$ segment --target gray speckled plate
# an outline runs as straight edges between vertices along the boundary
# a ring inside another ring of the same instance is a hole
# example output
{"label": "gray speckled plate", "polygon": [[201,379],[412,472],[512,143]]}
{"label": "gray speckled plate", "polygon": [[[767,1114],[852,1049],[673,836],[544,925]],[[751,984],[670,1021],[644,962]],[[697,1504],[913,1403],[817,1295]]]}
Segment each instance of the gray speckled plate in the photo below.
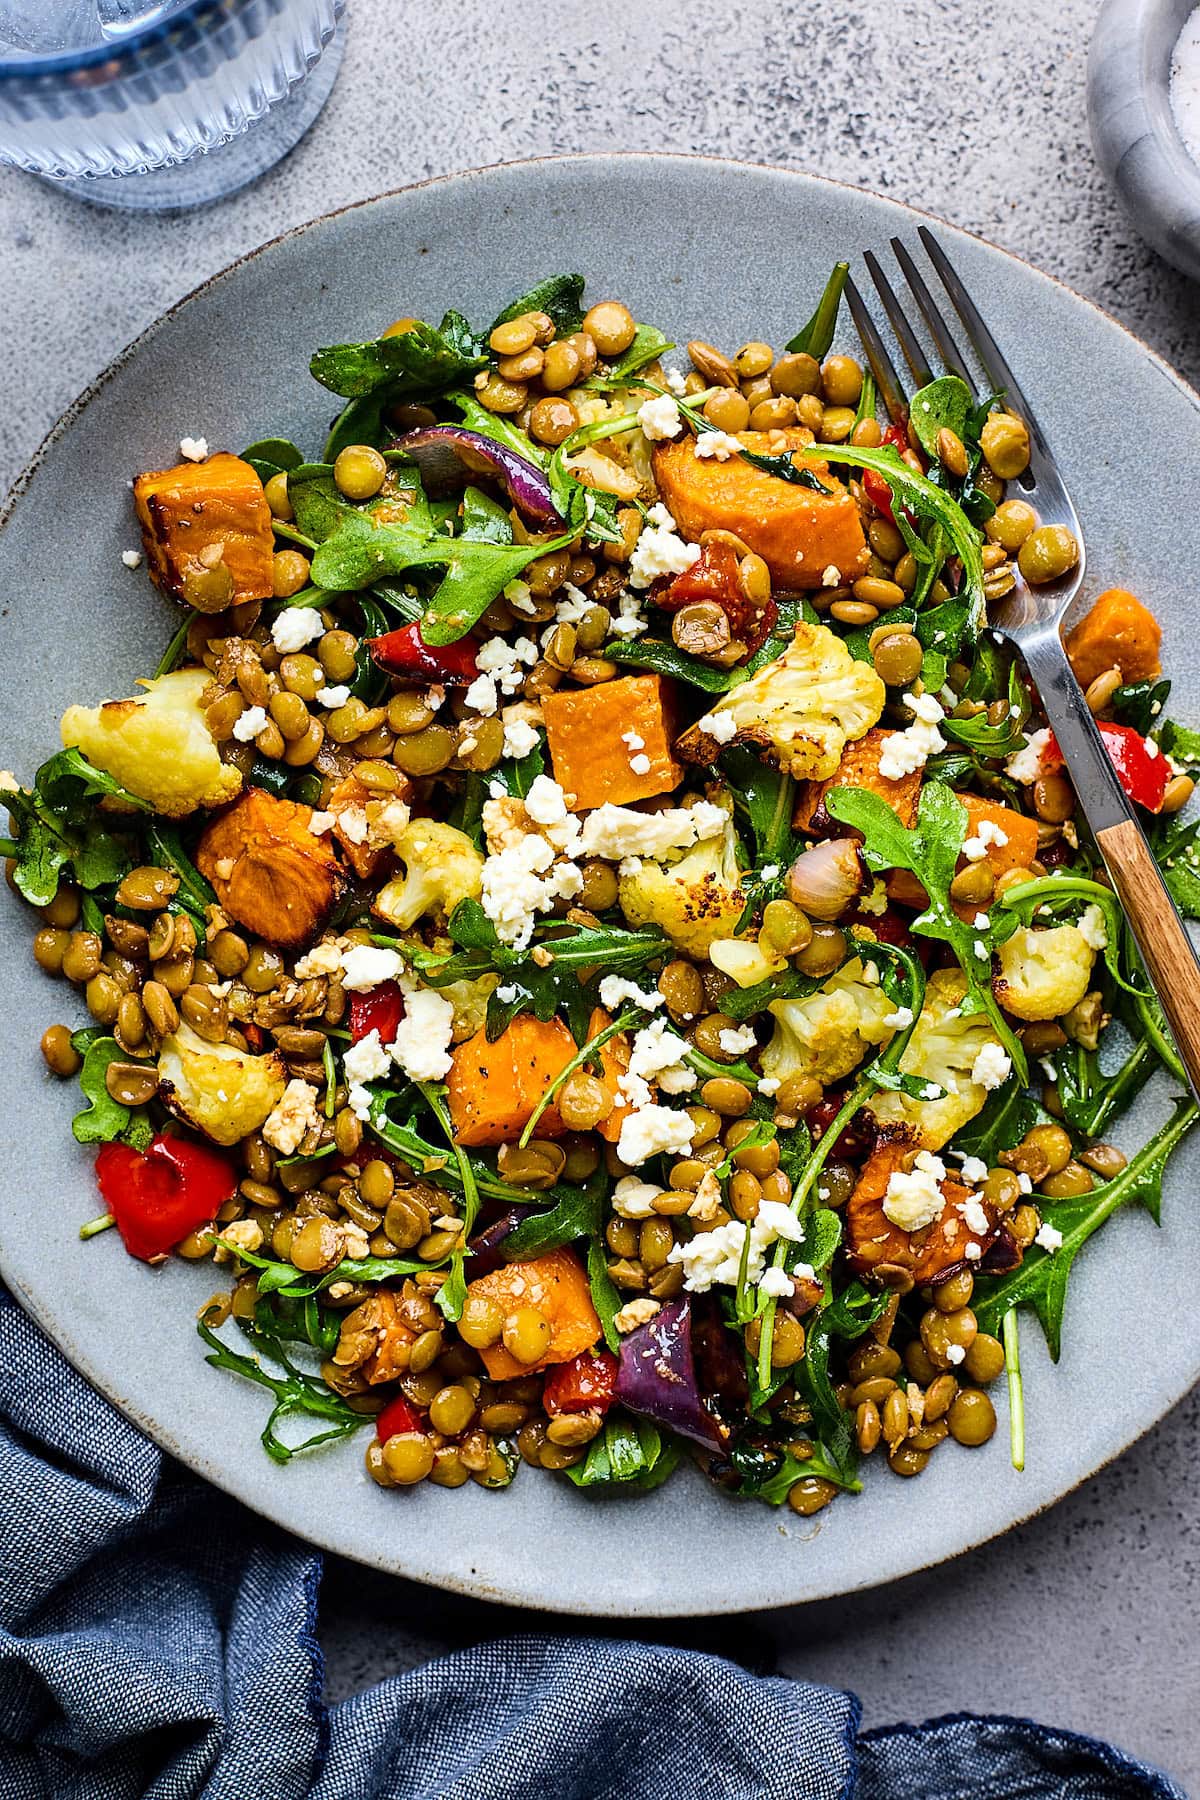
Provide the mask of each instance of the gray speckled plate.
{"label": "gray speckled plate", "polygon": [[[69,994],[38,975],[29,952],[29,921],[6,899],[0,906],[0,1058],[7,1094],[0,1116],[0,1266],[12,1289],[74,1363],[131,1418],[190,1467],[296,1533],[373,1566],[476,1595],[558,1610],[624,1616],[719,1612],[805,1601],[887,1581],[976,1545],[1047,1506],[1124,1449],[1172,1406],[1200,1373],[1196,1333],[1146,1324],[1191,1318],[1200,1246],[1196,1148],[1188,1145],[1170,1166],[1161,1231],[1142,1213],[1118,1216],[1082,1256],[1070,1286],[1062,1364],[1051,1366],[1032,1319],[1023,1323],[1029,1449],[1024,1475],[1009,1467],[1004,1426],[986,1452],[942,1451],[915,1483],[868,1466],[864,1496],[840,1501],[817,1521],[719,1497],[692,1468],[646,1499],[598,1499],[525,1471],[508,1493],[380,1492],[362,1472],[362,1441],[277,1468],[261,1452],[262,1392],[205,1366],[191,1318],[214,1284],[211,1267],[150,1270],[126,1256],[114,1233],[81,1245],[76,1227],[97,1209],[90,1157],[69,1136],[76,1093],[44,1073],[36,1042],[45,1024],[70,1012]],[[180,434],[204,434],[215,450],[281,431],[315,448],[332,404],[305,372],[311,347],[368,336],[400,312],[436,317],[450,303],[483,320],[537,277],[564,267],[585,271],[592,295],[616,294],[671,333],[733,345],[755,335],[780,344],[807,315],[833,261],[915,229],[915,215],[896,204],[799,174],[690,158],[631,156],[543,161],[456,176],[368,202],[299,229],[216,277],[151,328],[62,420],[19,485],[0,540],[4,665],[24,676],[7,684],[0,761],[28,776],[57,743],[56,720],[70,700],[120,696],[153,667],[175,617],[119,555],[136,541],[126,477],[173,460]],[[1005,254],[946,227],[944,234],[1060,452],[1085,525],[1093,585],[1131,585],[1161,613],[1180,715],[1200,720],[1200,688],[1186,571],[1198,564],[1194,474],[1200,455],[1200,404],[1164,364],[1084,300]],[[1156,1086],[1122,1128],[1127,1147],[1166,1115],[1167,1089]]]}

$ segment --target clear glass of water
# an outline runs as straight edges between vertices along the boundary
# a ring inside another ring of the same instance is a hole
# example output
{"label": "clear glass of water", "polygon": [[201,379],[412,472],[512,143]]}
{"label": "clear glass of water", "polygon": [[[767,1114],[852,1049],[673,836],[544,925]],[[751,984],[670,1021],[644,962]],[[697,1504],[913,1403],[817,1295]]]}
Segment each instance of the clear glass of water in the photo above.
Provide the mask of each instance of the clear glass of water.
{"label": "clear glass of water", "polygon": [[45,178],[84,199],[115,207],[149,210],[185,207],[213,201],[255,179],[294,146],[321,109],[331,89],[341,57],[345,0],[0,0],[0,160]]}

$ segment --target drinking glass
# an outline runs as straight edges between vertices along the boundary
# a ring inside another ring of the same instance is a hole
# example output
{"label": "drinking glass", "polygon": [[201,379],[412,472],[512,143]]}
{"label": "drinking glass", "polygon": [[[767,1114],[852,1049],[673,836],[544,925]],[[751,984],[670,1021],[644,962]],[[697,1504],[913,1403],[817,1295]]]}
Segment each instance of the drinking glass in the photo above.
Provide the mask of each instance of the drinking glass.
{"label": "drinking glass", "polygon": [[292,148],[320,112],[333,84],[342,53],[345,0],[0,0],[0,160],[47,179],[76,196],[113,207],[153,210],[199,205],[231,192],[263,173]]}

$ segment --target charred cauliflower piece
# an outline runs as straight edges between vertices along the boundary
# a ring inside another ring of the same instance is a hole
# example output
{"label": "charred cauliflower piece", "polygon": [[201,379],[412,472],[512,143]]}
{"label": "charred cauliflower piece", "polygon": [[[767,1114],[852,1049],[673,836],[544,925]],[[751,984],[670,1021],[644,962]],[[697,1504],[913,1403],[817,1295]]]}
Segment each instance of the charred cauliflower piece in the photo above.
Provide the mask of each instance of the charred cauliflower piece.
{"label": "charred cauliflower piece", "polygon": [[868,980],[863,962],[857,957],[835,972],[816,993],[797,999],[774,1001],[769,1008],[776,1021],[773,1036],[762,1052],[762,1070],[767,1077],[781,1081],[793,1075],[811,1075],[827,1086],[847,1076],[863,1059],[869,1049],[890,1039],[895,1027],[884,1022],[896,1009],[880,983]]}
{"label": "charred cauliflower piece", "polygon": [[[732,740],[753,746],[764,758],[795,778],[823,781],[834,774],[847,743],[861,739],[882,715],[887,690],[871,664],[854,660],[840,638],[824,626],[800,622],[790,648],[747,681],[729,691],[712,707],[710,716],[733,721],[737,732]],[[722,743],[695,724],[676,743],[676,752],[685,762],[712,764]]]}
{"label": "charred cauliflower piece", "polygon": [[966,991],[966,980],[959,970],[939,970],[929,977],[921,1013],[900,1062],[900,1070],[946,1089],[944,1098],[916,1099],[896,1091],[876,1093],[866,1107],[880,1128],[904,1125],[915,1147],[935,1151],[947,1143],[960,1128],[981,1111],[990,1090],[971,1076],[981,1049],[996,1042],[994,1026],[982,1012],[963,1016],[959,1010]]}
{"label": "charred cauliflower piece", "polygon": [[199,699],[212,680],[205,669],[187,669],[140,682],[146,693],[139,697],[105,702],[96,708],[76,704],[67,709],[60,724],[63,746],[78,748],[97,767],[112,775],[120,784],[168,817],[182,817],[201,807],[215,807],[235,797],[243,784],[238,769],[222,761]]}
{"label": "charred cauliflower piece", "polygon": [[271,944],[286,947],[301,945],[317,931],[341,891],[343,876],[337,856],[325,838],[310,831],[311,808],[253,788],[205,829],[197,848],[196,865],[212,884],[222,907],[232,918]]}
{"label": "charred cauliflower piece", "polygon": [[401,929],[408,929],[421,917],[432,913],[447,917],[462,900],[480,896],[483,859],[470,838],[456,828],[435,819],[415,819],[393,841],[393,849],[404,870],[387,883],[377,897],[374,910],[389,923]]}
{"label": "charred cauliflower piece", "polygon": [[219,1144],[229,1146],[259,1129],[279,1102],[287,1084],[287,1069],[278,1051],[257,1056],[228,1043],[216,1044],[204,1040],[184,1022],[162,1042],[158,1062],[159,1096],[172,1113]]}
{"label": "charred cauliflower piece", "polygon": [[1000,974],[994,978],[993,991],[1002,1008],[1025,1021],[1051,1020],[1071,1011],[1087,994],[1096,952],[1076,926],[1064,925],[1043,929],[1021,926],[999,949]]}
{"label": "charred cauliflower piece", "polygon": [[729,812],[721,834],[700,841],[669,865],[649,858],[637,860],[638,866],[619,876],[618,903],[629,925],[657,924],[681,951],[702,960],[716,940],[732,937],[745,906],[736,858],[737,840]]}

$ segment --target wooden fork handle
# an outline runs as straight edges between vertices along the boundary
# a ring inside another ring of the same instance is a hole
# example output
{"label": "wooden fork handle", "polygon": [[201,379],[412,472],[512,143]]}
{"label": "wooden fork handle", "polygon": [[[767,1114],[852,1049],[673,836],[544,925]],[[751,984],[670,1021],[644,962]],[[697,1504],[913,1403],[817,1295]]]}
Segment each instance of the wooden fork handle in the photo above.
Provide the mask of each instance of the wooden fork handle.
{"label": "wooden fork handle", "polygon": [[1097,841],[1117,894],[1128,917],[1146,968],[1160,1001],[1194,1092],[1200,1097],[1200,969],[1189,939],[1138,824],[1130,819],[1097,831]]}

